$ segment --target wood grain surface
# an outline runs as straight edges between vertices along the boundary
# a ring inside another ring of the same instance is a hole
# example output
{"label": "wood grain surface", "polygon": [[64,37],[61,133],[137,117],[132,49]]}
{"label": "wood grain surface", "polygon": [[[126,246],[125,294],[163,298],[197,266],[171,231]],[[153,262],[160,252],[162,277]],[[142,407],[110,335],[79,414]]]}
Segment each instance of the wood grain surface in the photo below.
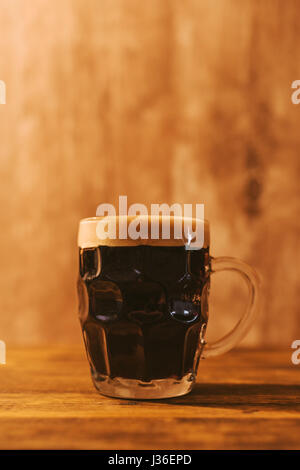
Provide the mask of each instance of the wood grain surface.
{"label": "wood grain surface", "polygon": [[[0,0],[0,78],[7,86],[7,105],[0,105],[0,207],[0,338],[11,344],[27,344],[79,342],[80,336],[76,315],[77,305],[75,287],[77,272],[76,234],[79,218],[94,215],[100,202],[116,203],[119,195],[128,195],[128,203],[204,203],[206,216],[211,222],[213,254],[237,256],[252,264],[262,274],[264,295],[262,315],[243,345],[277,346],[287,347],[300,336],[299,285],[299,189],[300,107],[291,103],[291,83],[300,77],[299,1],[295,0],[154,0],[142,2],[138,0]],[[217,338],[233,325],[245,304],[245,292],[236,277],[219,274],[213,282],[210,335]]]}
{"label": "wood grain surface", "polygon": [[236,351],[220,358],[203,361],[200,365],[197,386],[192,393],[184,397],[155,401],[140,401],[115,399],[102,396],[96,392],[92,385],[83,348],[52,347],[48,348],[16,348],[9,352],[7,366],[0,366],[0,449],[300,449],[300,366],[292,365],[290,351]]}

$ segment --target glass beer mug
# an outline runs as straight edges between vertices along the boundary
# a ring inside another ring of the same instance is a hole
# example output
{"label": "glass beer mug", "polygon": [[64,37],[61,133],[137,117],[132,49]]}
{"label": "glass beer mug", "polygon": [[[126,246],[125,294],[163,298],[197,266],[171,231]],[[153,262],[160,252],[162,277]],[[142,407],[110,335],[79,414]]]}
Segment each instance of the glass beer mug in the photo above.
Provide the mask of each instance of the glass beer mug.
{"label": "glass beer mug", "polygon": [[[134,239],[109,238],[100,240],[97,234],[97,225],[101,218],[94,217],[80,220],[78,240],[79,250],[79,277],[78,282],[79,316],[93,383],[99,392],[107,396],[136,399],[158,399],[184,395],[191,391],[195,382],[200,358],[215,356],[229,351],[245,336],[254,320],[257,305],[258,277],[254,270],[244,262],[229,257],[213,258],[209,251],[210,240],[209,223],[203,220],[204,238],[202,249],[187,249],[184,240],[173,237],[169,239]],[[205,336],[208,320],[209,288],[212,274],[219,271],[235,271],[241,274],[249,289],[249,297],[246,309],[235,328],[223,338],[211,344],[206,343]],[[171,230],[177,224],[184,224],[184,218],[171,218]],[[161,229],[162,217],[157,220]],[[154,221],[148,216],[149,225]],[[117,225],[121,221],[115,217]]]}

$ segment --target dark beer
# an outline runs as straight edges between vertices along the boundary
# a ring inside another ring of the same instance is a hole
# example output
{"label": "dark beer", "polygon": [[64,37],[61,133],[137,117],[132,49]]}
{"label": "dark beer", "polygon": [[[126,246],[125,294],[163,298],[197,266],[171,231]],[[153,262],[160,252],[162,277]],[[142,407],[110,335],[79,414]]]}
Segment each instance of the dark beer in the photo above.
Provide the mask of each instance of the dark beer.
{"label": "dark beer", "polygon": [[186,375],[192,377],[195,372],[201,350],[200,337],[203,337],[207,321],[207,288],[203,293],[203,288],[208,279],[209,257],[208,246],[198,250],[186,250],[185,246],[106,246],[102,246],[79,249],[80,274],[78,283],[80,306],[80,319],[87,352],[95,384],[106,378],[134,379],[146,383],[161,379],[181,380]]}
{"label": "dark beer", "polygon": [[[259,279],[257,274],[248,264],[231,257],[212,258],[209,253],[210,237],[209,222],[199,218],[158,215],[120,216],[111,215],[107,217],[94,217],[80,220],[78,238],[80,271],[78,283],[79,303],[79,314],[93,381],[100,393],[115,397],[139,399],[158,399],[178,396],[190,393],[195,382],[200,356],[211,357],[228,352],[243,338],[253,323],[258,301]],[[232,271],[240,273],[249,288],[249,296],[245,311],[238,323],[226,336],[208,345],[204,340],[208,317],[208,299],[211,274],[221,271]]]}

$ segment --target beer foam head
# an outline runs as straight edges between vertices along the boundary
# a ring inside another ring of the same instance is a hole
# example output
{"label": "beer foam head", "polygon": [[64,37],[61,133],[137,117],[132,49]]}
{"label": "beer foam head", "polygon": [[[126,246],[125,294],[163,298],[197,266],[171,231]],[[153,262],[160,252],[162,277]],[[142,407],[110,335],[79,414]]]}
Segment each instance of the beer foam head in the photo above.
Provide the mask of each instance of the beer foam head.
{"label": "beer foam head", "polygon": [[118,216],[96,217],[86,218],[81,220],[79,225],[78,244],[79,248],[85,248],[101,246],[137,246],[141,245],[162,246],[184,246],[189,249],[198,249],[209,246],[209,225],[208,221],[195,218],[170,216],[152,216],[139,215],[135,216]]}

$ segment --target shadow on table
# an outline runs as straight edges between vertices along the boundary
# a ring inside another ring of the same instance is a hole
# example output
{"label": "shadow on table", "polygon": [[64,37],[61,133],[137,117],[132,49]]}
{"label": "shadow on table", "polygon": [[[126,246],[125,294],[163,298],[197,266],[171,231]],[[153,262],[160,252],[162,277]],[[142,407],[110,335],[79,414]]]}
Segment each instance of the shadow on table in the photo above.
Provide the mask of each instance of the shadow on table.
{"label": "shadow on table", "polygon": [[173,398],[165,400],[160,400],[161,403],[166,403],[176,405],[210,407],[224,407],[228,408],[245,407],[249,408],[248,412],[255,411],[261,407],[269,409],[271,408],[285,410],[300,410],[300,385],[296,384],[291,384],[287,385],[281,384],[234,384],[210,383],[202,384],[200,383],[195,385],[194,390],[189,394],[185,396]]}

